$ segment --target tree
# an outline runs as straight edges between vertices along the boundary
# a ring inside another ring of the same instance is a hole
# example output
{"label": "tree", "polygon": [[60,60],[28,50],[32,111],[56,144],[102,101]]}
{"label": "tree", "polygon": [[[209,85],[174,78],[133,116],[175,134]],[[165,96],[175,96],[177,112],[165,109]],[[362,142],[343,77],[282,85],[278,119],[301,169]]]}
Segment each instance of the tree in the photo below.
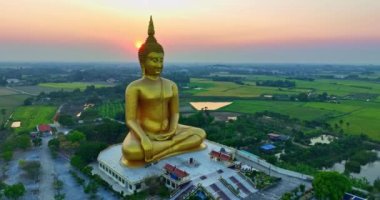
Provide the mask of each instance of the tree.
{"label": "tree", "polygon": [[23,184],[21,183],[17,183],[17,184],[6,186],[4,190],[4,194],[7,198],[11,199],[15,199],[16,200],[25,194],[25,188]]}
{"label": "tree", "polygon": [[97,183],[96,182],[91,180],[85,188],[84,186],[84,192],[88,194],[90,194],[90,198],[93,199],[95,199],[96,195],[97,192],[99,187]]}
{"label": "tree", "polygon": [[58,119],[58,121],[61,125],[66,126],[71,126],[75,124],[74,118],[70,115],[60,115]]}
{"label": "tree", "polygon": [[50,149],[50,150],[54,151],[58,151],[60,147],[60,141],[56,138],[49,140],[48,145],[48,146]]}
{"label": "tree", "polygon": [[281,200],[291,200],[292,198],[292,194],[288,192],[284,194],[281,198]]}
{"label": "tree", "polygon": [[80,157],[85,163],[89,163],[96,160],[97,156],[98,156],[99,152],[107,147],[107,144],[100,142],[84,142],[78,149],[76,152],[76,155]]}
{"label": "tree", "polygon": [[79,169],[83,169],[86,165],[86,164],[82,159],[80,156],[76,156],[76,155],[72,157],[70,161],[70,164],[75,167]]}
{"label": "tree", "polygon": [[300,190],[303,194],[305,191],[306,186],[304,184],[300,184],[299,187]]}
{"label": "tree", "polygon": [[26,172],[26,176],[29,178],[33,180],[37,180],[38,176],[40,173],[40,169],[41,165],[39,161],[30,161],[20,160],[19,163],[19,167]]}
{"label": "tree", "polygon": [[379,192],[380,190],[380,178],[378,178],[374,181],[374,185],[373,183],[375,190],[376,188]]}
{"label": "tree", "polygon": [[31,142],[29,141],[31,141],[28,135],[22,135],[18,137],[17,140],[17,147],[21,148],[21,149],[25,150],[31,146]]}
{"label": "tree", "polygon": [[72,131],[66,136],[67,140],[68,140],[73,143],[76,142],[81,142],[85,140],[86,140],[86,138],[85,134],[79,131],[75,130],[73,131]]}
{"label": "tree", "polygon": [[54,200],[64,200],[65,198],[65,194],[57,194],[54,196]]}
{"label": "tree", "polygon": [[13,155],[13,151],[6,151],[1,154],[2,159],[3,159],[8,162],[9,161],[12,159]]}
{"label": "tree", "polygon": [[58,192],[56,193],[60,193],[61,189],[62,191],[63,186],[63,182],[57,178],[55,178],[53,184],[53,188]]}
{"label": "tree", "polygon": [[327,171],[323,172],[320,172],[315,175],[314,179],[312,184],[315,192],[315,194],[318,199],[327,200],[341,200],[343,197],[344,193],[350,190],[351,190],[351,184],[348,178],[343,175],[333,171]]}
{"label": "tree", "polygon": [[345,165],[345,172],[349,173],[352,172],[356,173],[360,173],[361,169],[361,166],[359,162],[352,160],[350,160],[346,162]]}
{"label": "tree", "polygon": [[42,139],[39,137],[35,137],[37,138],[32,139],[32,141],[35,147],[36,146],[37,148],[37,146],[41,146],[42,144]]}
{"label": "tree", "polygon": [[34,98],[30,97],[24,100],[24,105],[27,106],[32,105],[33,99]]}
{"label": "tree", "polygon": [[152,176],[144,180],[145,185],[149,188],[146,190],[148,191],[148,195],[149,194],[152,196],[158,195],[163,198],[168,198],[170,194],[169,190],[164,186],[165,184],[160,178],[156,176]]}

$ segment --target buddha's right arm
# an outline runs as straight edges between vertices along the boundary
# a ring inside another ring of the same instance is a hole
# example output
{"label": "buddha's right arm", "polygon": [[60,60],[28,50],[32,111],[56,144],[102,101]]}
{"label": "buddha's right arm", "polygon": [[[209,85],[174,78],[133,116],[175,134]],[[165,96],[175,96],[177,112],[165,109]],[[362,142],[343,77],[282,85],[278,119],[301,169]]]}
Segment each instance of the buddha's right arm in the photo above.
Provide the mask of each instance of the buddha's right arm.
{"label": "buddha's right arm", "polygon": [[145,132],[137,121],[138,100],[138,89],[131,84],[127,87],[125,94],[126,104],[125,102],[126,118],[126,123],[130,130],[134,132],[140,139],[140,140],[148,138]]}

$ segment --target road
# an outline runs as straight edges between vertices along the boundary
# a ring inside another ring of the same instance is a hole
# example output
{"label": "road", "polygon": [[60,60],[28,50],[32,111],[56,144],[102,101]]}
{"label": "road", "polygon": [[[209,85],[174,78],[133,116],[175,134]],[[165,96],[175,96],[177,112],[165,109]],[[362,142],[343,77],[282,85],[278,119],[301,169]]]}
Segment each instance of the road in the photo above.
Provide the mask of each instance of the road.
{"label": "road", "polygon": [[51,158],[50,151],[48,147],[48,144],[49,138],[42,138],[42,144],[40,154],[41,169],[42,173],[39,185],[39,191],[40,191],[39,195],[39,199],[54,199],[54,192],[53,185],[54,177],[55,173],[54,164]]}

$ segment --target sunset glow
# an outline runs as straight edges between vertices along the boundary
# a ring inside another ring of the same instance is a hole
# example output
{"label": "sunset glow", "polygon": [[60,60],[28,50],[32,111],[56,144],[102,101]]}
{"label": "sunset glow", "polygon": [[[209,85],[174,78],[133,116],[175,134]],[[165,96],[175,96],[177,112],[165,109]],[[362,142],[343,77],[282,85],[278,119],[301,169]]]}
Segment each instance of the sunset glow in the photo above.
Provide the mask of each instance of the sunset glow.
{"label": "sunset glow", "polygon": [[135,43],[135,47],[138,49],[141,47],[142,43],[141,41],[136,41]]}
{"label": "sunset glow", "polygon": [[18,1],[1,1],[0,6],[0,60],[6,61],[19,60],[94,60],[107,61],[136,61],[136,49],[139,45],[136,38],[145,38],[149,16],[153,15],[156,28],[156,38],[164,46],[168,61],[185,61],[210,62],[214,61],[235,62],[343,62],[345,57],[348,62],[359,63],[380,63],[380,26],[377,25],[380,20],[380,2],[375,0],[342,0],[332,1],[328,0],[312,1],[296,0],[284,1],[268,0],[264,1],[242,0],[237,1],[217,0],[150,1],[148,0],[136,1],[70,0],[57,0],[53,2],[45,0],[20,0]]}

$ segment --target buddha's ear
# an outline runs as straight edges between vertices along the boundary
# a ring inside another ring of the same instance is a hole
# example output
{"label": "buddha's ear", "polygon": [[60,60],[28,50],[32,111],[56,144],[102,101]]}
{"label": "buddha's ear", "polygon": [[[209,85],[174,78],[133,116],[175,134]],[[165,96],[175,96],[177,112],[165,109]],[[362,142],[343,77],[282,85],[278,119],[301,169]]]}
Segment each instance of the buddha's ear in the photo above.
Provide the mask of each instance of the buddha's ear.
{"label": "buddha's ear", "polygon": [[145,74],[145,67],[143,63],[141,63],[140,66],[141,68],[141,72],[144,77]]}

